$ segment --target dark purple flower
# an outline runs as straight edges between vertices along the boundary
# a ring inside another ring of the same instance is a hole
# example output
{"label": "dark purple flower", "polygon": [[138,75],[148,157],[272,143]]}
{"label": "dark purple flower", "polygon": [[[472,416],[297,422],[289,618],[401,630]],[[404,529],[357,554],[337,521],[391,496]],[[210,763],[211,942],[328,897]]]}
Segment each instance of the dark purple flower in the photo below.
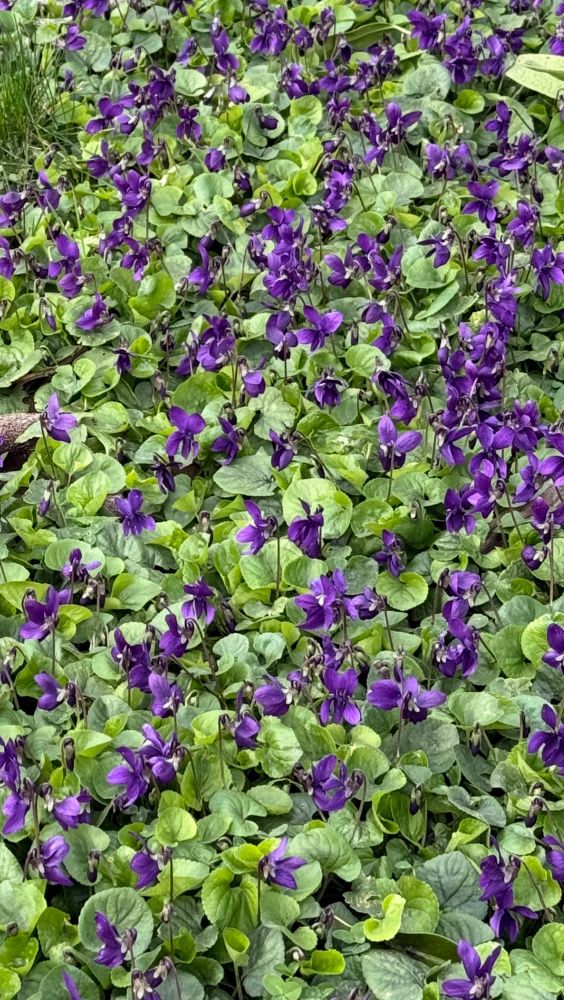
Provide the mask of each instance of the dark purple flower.
{"label": "dark purple flower", "polygon": [[154,854],[147,849],[137,852],[130,861],[130,868],[138,877],[135,888],[139,890],[150,887],[156,882],[158,875],[170,860],[171,852],[170,848],[164,847],[158,853]]}
{"label": "dark purple flower", "polygon": [[58,612],[61,605],[69,603],[71,594],[68,590],[62,590],[58,592],[55,588],[50,586],[47,591],[45,603],[40,602],[33,597],[25,597],[23,609],[27,617],[26,623],[20,627],[19,634],[22,639],[34,639],[40,641],[55,630],[58,620]]}
{"label": "dark purple flower", "polygon": [[170,684],[166,678],[161,675],[155,673],[151,673],[148,683],[152,698],[151,709],[153,715],[158,717],[165,718],[175,714],[177,709],[184,702],[184,696],[182,691],[177,684]]}
{"label": "dark purple flower", "polygon": [[102,564],[98,561],[94,561],[84,564],[82,562],[82,554],[81,549],[77,548],[70,551],[68,558],[68,562],[61,568],[61,574],[73,582],[86,582],[90,574]]}
{"label": "dark purple flower", "polygon": [[148,681],[151,668],[151,658],[146,643],[129,644],[120,629],[116,628],[114,632],[115,645],[111,649],[112,658],[124,671],[128,678],[128,687],[136,687],[143,691],[148,692]]}
{"label": "dark purple flower", "polygon": [[246,551],[246,554],[256,555],[261,549],[276,529],[277,523],[274,517],[264,517],[260,509],[257,504],[250,500],[244,500],[245,507],[251,519],[251,523],[237,532],[235,537],[238,542],[242,544],[249,543],[249,547]]}
{"label": "dark purple flower", "polygon": [[457,493],[456,491],[450,488],[446,490],[444,501],[446,516],[445,526],[448,532],[455,533],[460,532],[463,528],[467,534],[473,533],[475,526],[475,518],[470,512],[470,508],[467,500],[467,496],[471,488],[467,485],[464,492]]}
{"label": "dark purple flower", "polygon": [[21,792],[15,791],[11,791],[3,803],[2,807],[3,813],[6,818],[2,831],[3,836],[9,836],[22,830],[25,826],[26,818],[31,807],[31,803],[35,793],[34,789],[30,782],[24,783]]}
{"label": "dark purple flower", "polygon": [[192,108],[186,105],[181,105],[178,109],[179,123],[176,128],[176,134],[177,138],[187,140],[192,139],[197,143],[200,139],[202,134],[202,130],[197,117],[198,113],[196,108]]}
{"label": "dark purple flower", "polygon": [[399,433],[389,416],[385,415],[378,421],[378,436],[379,440],[378,457],[385,471],[389,472],[393,469],[401,468],[405,462],[407,454],[417,448],[422,439],[421,432],[407,431]]}
{"label": "dark purple flower", "polygon": [[395,533],[383,528],[381,539],[382,545],[382,549],[374,555],[374,559],[381,565],[385,566],[389,573],[395,577],[399,577],[406,567],[402,559],[403,551],[402,546]]}
{"label": "dark purple flower", "polygon": [[70,974],[63,970],[62,977],[63,985],[68,994],[69,1000],[83,1000],[76,984]]}
{"label": "dark purple flower", "polygon": [[[354,792],[350,780],[346,766],[343,762],[339,761],[336,755],[328,755],[312,766],[310,785],[310,793],[317,808],[327,813],[340,811]],[[333,773],[338,764],[338,776]]]}
{"label": "dark purple flower", "polygon": [[380,709],[389,710],[399,707],[401,716],[404,720],[416,723],[425,721],[430,709],[444,703],[446,696],[442,691],[422,689],[414,676],[405,677],[400,666],[395,666],[394,671],[394,680],[379,680],[374,683],[367,695],[368,702]]}
{"label": "dark purple flower", "polygon": [[499,184],[495,179],[484,183],[474,181],[468,182],[468,191],[472,198],[463,208],[463,214],[477,214],[481,221],[489,223],[495,223],[498,217],[498,211],[493,205],[493,201],[497,195],[499,190]]}
{"label": "dark purple flower", "polygon": [[78,425],[77,419],[73,414],[61,412],[57,394],[53,393],[49,398],[46,406],[40,417],[41,424],[46,433],[53,439],[59,441],[70,442],[68,431]]}
{"label": "dark purple flower", "polygon": [[441,14],[434,16],[428,15],[421,11],[413,10],[408,13],[408,18],[412,26],[412,35],[418,42],[421,49],[436,53],[440,49],[439,42],[439,38],[443,33],[447,15]]}
{"label": "dark purple flower", "polygon": [[535,277],[535,290],[544,300],[548,299],[550,293],[551,283],[559,285],[564,284],[564,253],[555,253],[552,245],[549,241],[542,249],[536,247],[533,251],[531,261],[531,267]]}
{"label": "dark purple flower", "polygon": [[284,837],[276,848],[259,860],[258,867],[260,876],[269,884],[292,890],[298,888],[293,872],[307,863],[305,859],[295,856],[284,857],[288,844],[288,837]]}
{"label": "dark purple flower", "polygon": [[481,873],[479,883],[482,890],[481,900],[495,900],[499,906],[511,906],[513,901],[513,891],[512,886],[522,864],[518,857],[511,855],[506,863],[498,848],[498,855],[489,855],[480,862]]}
{"label": "dark purple flower", "polygon": [[353,599],[346,596],[347,583],[341,570],[336,570],[329,574],[313,580],[310,584],[310,593],[298,596],[295,600],[296,605],[307,615],[300,628],[310,630],[328,629],[339,621],[343,613],[353,619],[358,618],[358,612]]}
{"label": "dark purple flower", "polygon": [[159,647],[166,656],[179,658],[183,656],[193,636],[195,628],[193,621],[185,621],[181,627],[174,614],[168,614],[165,619],[168,629],[162,633],[159,642]]}
{"label": "dark purple flower", "polygon": [[354,726],[358,725],[361,720],[361,711],[352,699],[358,684],[358,678],[354,668],[350,668],[341,673],[332,668],[327,668],[322,675],[322,681],[330,696],[323,701],[319,711],[319,717],[322,725],[327,725],[331,722],[338,723],[346,722]]}
{"label": "dark purple flower", "polygon": [[564,724],[560,722],[558,715],[551,705],[545,704],[541,711],[541,716],[548,729],[538,730],[529,738],[528,747],[528,752],[533,755],[540,750],[543,763],[548,767],[554,766],[558,767],[560,773],[564,774]]}
{"label": "dark purple flower", "polygon": [[182,605],[182,614],[185,619],[197,621],[203,618],[207,625],[211,624],[215,616],[215,608],[210,599],[214,596],[214,592],[207,584],[203,577],[193,584],[188,584],[184,585],[184,592],[190,595],[189,600]]}
{"label": "dark purple flower", "polygon": [[130,491],[126,498],[118,498],[115,502],[115,507],[117,512],[120,517],[124,536],[141,534],[143,530],[154,531],[157,526],[153,517],[141,513],[141,508],[144,502],[143,493],[139,490],[135,489]]}
{"label": "dark purple flower", "polygon": [[306,305],[303,310],[305,318],[311,326],[298,329],[296,332],[296,336],[299,343],[309,345],[313,352],[323,347],[327,338],[337,330],[343,321],[343,314],[337,311],[332,311],[325,313],[319,313],[316,309],[311,306]]}
{"label": "dark purple flower", "polygon": [[170,421],[177,429],[170,434],[166,443],[165,450],[170,458],[174,458],[179,451],[185,460],[196,458],[199,452],[199,443],[195,441],[195,435],[203,431],[206,425],[205,420],[197,413],[190,414],[178,406],[172,406],[169,411],[168,416]]}
{"label": "dark purple flower", "polygon": [[533,243],[536,229],[539,217],[539,211],[537,207],[525,201],[521,200],[517,204],[517,215],[507,226],[507,233],[518,239],[523,248],[527,248]]}
{"label": "dark purple flower", "polygon": [[546,835],[543,840],[546,850],[546,860],[556,881],[560,882],[564,882],[564,845],[557,837],[550,835]]}
{"label": "dark purple flower", "polygon": [[547,631],[547,640],[551,649],[543,656],[543,662],[553,668],[564,671],[564,628],[554,623],[548,626]]}
{"label": "dark purple flower", "polygon": [[478,953],[468,941],[460,940],[457,948],[467,979],[450,979],[443,982],[442,989],[448,996],[465,1000],[484,1000],[489,997],[491,987],[495,981],[496,977],[491,975],[491,971],[501,952],[501,946],[495,947],[483,962]]}
{"label": "dark purple flower", "polygon": [[110,318],[109,309],[98,292],[96,292],[92,305],[86,308],[79,318],[75,321],[75,325],[79,328],[85,331],[91,331],[99,328],[109,322]]}
{"label": "dark purple flower", "polygon": [[61,835],[50,838],[32,850],[28,856],[28,865],[36,870],[40,877],[53,884],[69,886],[74,884],[62,868],[62,863],[70,851],[70,847]]}
{"label": "dark purple flower", "polygon": [[295,518],[288,527],[288,539],[294,543],[305,555],[311,558],[321,558],[322,530],[324,523],[322,508],[318,507],[312,515],[310,505],[302,500],[301,504],[306,514],[305,518]]}
{"label": "dark purple flower", "polygon": [[56,820],[65,830],[77,828],[81,823],[86,823],[90,822],[90,813],[91,797],[89,791],[83,790],[78,795],[68,796],[62,800],[49,802],[49,795],[45,799],[46,804]]}
{"label": "dark purple flower", "polygon": [[176,490],[175,476],[181,471],[181,465],[174,461],[168,461],[160,456],[154,455],[154,462],[150,467],[155,476],[160,490],[164,493],[174,493]]}
{"label": "dark purple flower", "polygon": [[537,921],[538,915],[535,911],[528,907],[523,906],[503,905],[496,908],[490,920],[490,926],[497,938],[508,938],[511,943],[515,941],[519,933],[519,923],[516,916],[520,916]]}
{"label": "dark purple flower", "polygon": [[115,968],[123,964],[125,960],[131,959],[133,946],[137,937],[137,930],[133,927],[121,934],[117,927],[102,913],[98,911],[95,915],[95,924],[96,934],[103,945],[95,957],[95,961],[110,968]]}
{"label": "dark purple flower", "polygon": [[226,162],[226,157],[224,151],[219,148],[210,148],[204,157],[204,163],[208,170],[215,172],[222,170]]}
{"label": "dark purple flower", "polygon": [[278,678],[267,676],[268,684],[262,685],[255,689],[254,696],[254,700],[260,704],[265,715],[280,716],[286,714],[297,692],[295,686],[291,683],[284,686]]}
{"label": "dark purple flower", "polygon": [[42,689],[43,693],[38,700],[38,707],[48,711],[52,711],[67,699],[68,689],[64,686],[51,675],[45,672],[43,672],[35,675],[34,679],[37,685]]}
{"label": "dark purple flower", "polygon": [[151,709],[152,713],[162,719],[166,719],[171,715],[175,715],[178,707],[184,703],[184,696],[177,684],[169,684],[166,678],[159,674],[152,673],[149,678],[149,688],[152,697],[151,704]]}
{"label": "dark purple flower", "polygon": [[272,466],[280,470],[285,469],[291,462],[297,453],[297,440],[295,436],[290,433],[286,432],[280,435],[273,430],[269,430],[269,436],[273,445]]}
{"label": "dark purple flower", "polygon": [[177,735],[174,731],[169,739],[165,740],[151,725],[147,724],[142,727],[141,731],[146,741],[139,752],[140,756],[147,765],[154,777],[164,784],[168,784],[175,779],[180,765],[184,756],[185,751],[178,739]]}
{"label": "dark purple flower", "polygon": [[238,713],[237,718],[233,725],[233,735],[236,744],[239,749],[255,749],[257,745],[257,735],[260,731],[260,723],[248,712]]}
{"label": "dark purple flower", "polygon": [[128,747],[121,747],[116,750],[126,762],[111,769],[107,776],[108,783],[112,785],[124,785],[124,791],[115,799],[120,808],[126,808],[132,805],[145,794],[149,787],[149,780],[143,756],[138,755]]}
{"label": "dark purple flower", "polygon": [[234,461],[238,454],[244,437],[244,430],[235,426],[228,420],[223,417],[219,417],[219,422],[223,433],[219,437],[215,439],[211,446],[211,451],[215,453],[223,453],[225,456],[223,463],[225,465],[229,465]]}
{"label": "dark purple flower", "polygon": [[336,376],[332,369],[325,369],[321,377],[313,385],[313,394],[317,403],[321,406],[335,407],[340,405],[341,401],[341,392],[347,387],[347,383],[341,378]]}

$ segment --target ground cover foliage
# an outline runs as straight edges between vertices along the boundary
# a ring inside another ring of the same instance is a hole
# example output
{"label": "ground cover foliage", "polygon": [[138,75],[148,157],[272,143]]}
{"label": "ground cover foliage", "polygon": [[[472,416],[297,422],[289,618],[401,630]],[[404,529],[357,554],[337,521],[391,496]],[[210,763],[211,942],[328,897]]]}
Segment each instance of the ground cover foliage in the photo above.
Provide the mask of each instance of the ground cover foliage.
{"label": "ground cover foliage", "polygon": [[491,2],[269,4],[267,0],[0,1],[0,427],[3,468],[0,474],[0,1000],[100,999],[435,1000],[441,997],[549,1000],[564,990],[564,724],[564,456],[562,326],[564,311],[563,177],[564,5],[538,0]]}

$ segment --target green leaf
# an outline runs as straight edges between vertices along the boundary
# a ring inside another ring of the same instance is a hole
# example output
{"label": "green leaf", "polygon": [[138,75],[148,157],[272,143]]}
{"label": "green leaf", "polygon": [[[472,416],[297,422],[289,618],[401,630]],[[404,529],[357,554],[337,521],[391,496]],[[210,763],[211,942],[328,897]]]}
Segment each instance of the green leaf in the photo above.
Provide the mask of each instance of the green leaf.
{"label": "green leaf", "polygon": [[162,590],[161,586],[156,582],[132,573],[122,573],[115,579],[112,590],[110,607],[126,608],[133,611],[139,611]]}
{"label": "green leaf", "polygon": [[535,934],[532,943],[532,949],[534,956],[556,975],[564,977],[564,925],[559,923],[552,923],[544,926]]}
{"label": "green leaf", "polygon": [[547,629],[549,624],[554,621],[561,623],[564,621],[564,616],[559,614],[553,616],[546,614],[529,623],[524,630],[521,637],[521,647],[524,655],[529,660],[538,668],[540,668],[544,654],[548,651]]}
{"label": "green leaf", "polygon": [[27,975],[33,965],[39,949],[39,944],[36,938],[29,938],[27,934],[20,933],[13,936],[7,937],[0,946],[0,968],[4,968],[17,973],[21,976]]}
{"label": "green leaf", "polygon": [[244,933],[249,933],[256,924],[257,918],[258,897],[256,877],[243,875],[238,886],[232,884],[236,876],[228,870],[223,868],[219,868],[207,877],[202,888],[202,904],[205,915],[220,930],[235,926]]}
{"label": "green leaf", "polygon": [[225,493],[229,495],[258,496],[268,496],[275,492],[276,484],[273,475],[271,462],[267,453],[261,450],[255,453],[252,457],[244,456],[235,460],[231,465],[221,467],[214,475],[213,479],[217,486]]}
{"label": "green leaf", "polygon": [[88,856],[90,851],[99,851],[102,856],[108,848],[110,841],[109,835],[103,830],[91,824],[80,824],[79,826],[66,832],[65,837],[70,847],[69,853],[65,859],[65,867],[71,877],[81,884],[87,886],[92,884],[89,878],[88,865]]}
{"label": "green leaf", "polygon": [[[284,938],[279,930],[260,927],[251,935],[251,946],[249,952],[249,960],[248,971],[244,980],[244,987],[245,993],[252,997],[264,997],[263,981],[276,967],[284,964]],[[298,1000],[297,996],[286,1000]]]}
{"label": "green leaf", "polygon": [[91,472],[72,483],[67,489],[67,499],[74,509],[75,514],[82,515],[92,515],[97,513],[104,503],[111,489],[111,484],[107,475],[102,472]]}
{"label": "green leaf", "polygon": [[511,965],[514,977],[518,977],[519,981],[527,986],[545,990],[552,994],[560,993],[562,988],[562,978],[557,975],[529,950],[513,949],[510,954]]}
{"label": "green leaf", "polygon": [[136,312],[149,319],[153,319],[162,311],[172,308],[176,300],[176,295],[173,280],[163,269],[156,273],[145,276],[140,283],[137,295],[132,297],[130,301],[131,306]]}
{"label": "green leaf", "polygon": [[93,457],[92,453],[89,448],[79,443],[63,443],[53,452],[53,461],[55,466],[61,469],[70,476],[82,471],[92,463]]}
{"label": "green leaf", "polygon": [[459,92],[454,103],[456,107],[468,114],[478,114],[483,111],[485,104],[484,97],[475,90],[465,89]]}
{"label": "green leaf", "polygon": [[164,809],[159,815],[155,830],[155,835],[159,843],[163,846],[175,847],[179,844],[191,839],[197,835],[197,824],[191,815],[183,809],[172,806]]}
{"label": "green leaf", "polygon": [[12,852],[6,844],[0,842],[0,884],[4,882],[10,881],[23,882],[23,871],[21,866]]}
{"label": "green leaf", "polygon": [[300,910],[299,903],[289,895],[283,894],[274,890],[263,890],[261,894],[261,923],[267,927],[288,927],[292,924],[299,918]]}
{"label": "green leaf", "polygon": [[425,862],[417,869],[417,877],[424,881],[432,888],[438,899],[441,909],[448,909],[457,910],[478,917],[483,917],[487,910],[487,904],[479,899],[478,875],[471,863],[462,853],[455,851],[447,854],[440,855]]}
{"label": "green leaf", "polygon": [[257,758],[268,778],[280,778],[289,775],[301,755],[301,748],[293,731],[278,718],[273,716],[265,716],[262,721],[260,731],[257,738],[259,745],[256,752]]}
{"label": "green leaf", "polygon": [[223,940],[230,958],[233,964],[239,966],[246,964],[248,959],[246,954],[250,946],[250,941],[246,934],[235,928],[231,927],[226,927],[223,932]]}
{"label": "green leaf", "polygon": [[148,905],[135,889],[123,886],[119,888],[113,888],[94,894],[83,905],[79,915],[78,926],[81,943],[90,951],[99,951],[101,944],[95,930],[95,914],[100,911],[117,927],[120,934],[134,927],[137,932],[135,943],[135,955],[138,959],[149,947],[153,934],[153,917]]}
{"label": "green leaf", "polygon": [[407,956],[387,950],[378,951],[374,950],[363,956],[361,964],[364,977],[376,1000],[422,1000],[423,994],[423,988],[426,978],[426,969],[423,964]]}
{"label": "green leaf", "polygon": [[0,1000],[10,1000],[18,994],[22,985],[20,977],[17,973],[6,968],[0,967]]}
{"label": "green leaf", "polygon": [[520,55],[509,69],[505,70],[505,76],[519,85],[551,99],[556,100],[563,87],[563,81],[551,72],[544,72],[544,63],[535,62],[531,63],[532,55]]}
{"label": "green leaf", "polygon": [[402,875],[398,883],[398,891],[405,900],[405,907],[402,914],[401,933],[432,933],[436,928],[438,922],[440,909],[438,899],[435,893],[427,883],[410,875]]}
{"label": "green leaf", "polygon": [[401,928],[403,910],[407,901],[401,896],[395,893],[387,895],[382,901],[383,916],[380,918],[370,917],[363,923],[363,930],[366,938],[371,941],[379,942],[393,939]]}
{"label": "green leaf", "polygon": [[515,905],[530,907],[534,910],[554,907],[560,902],[562,894],[561,888],[554,879],[550,870],[544,868],[540,860],[533,856],[522,857],[522,863],[517,876],[513,885]]}
{"label": "green leaf", "polygon": [[33,931],[42,913],[46,908],[47,904],[38,886],[32,882],[25,882],[16,886],[12,881],[0,882],[0,930],[5,931],[8,926],[15,924],[19,930],[29,934]]}
{"label": "green leaf", "polygon": [[359,874],[361,867],[360,861],[345,836],[331,827],[326,826],[322,828],[317,828],[306,830],[299,834],[291,841],[290,848],[291,853],[310,861],[318,861],[324,872],[333,872],[345,881],[353,881]]}
{"label": "green leaf", "polygon": [[301,964],[300,969],[306,975],[340,975],[344,972],[346,965],[345,959],[341,953],[334,949],[327,949],[322,951],[318,950],[313,951],[307,960]]}
{"label": "green leaf", "polygon": [[471,797],[465,788],[458,786],[452,786],[447,789],[446,796],[451,804],[461,811],[473,817],[485,821],[489,826],[504,827],[506,823],[505,811],[501,803],[491,796],[486,795]]}
{"label": "green leaf", "polygon": [[397,578],[386,571],[378,576],[376,587],[378,594],[385,597],[392,608],[402,611],[410,610],[423,604],[428,596],[428,586],[423,577],[416,573],[404,572]]}

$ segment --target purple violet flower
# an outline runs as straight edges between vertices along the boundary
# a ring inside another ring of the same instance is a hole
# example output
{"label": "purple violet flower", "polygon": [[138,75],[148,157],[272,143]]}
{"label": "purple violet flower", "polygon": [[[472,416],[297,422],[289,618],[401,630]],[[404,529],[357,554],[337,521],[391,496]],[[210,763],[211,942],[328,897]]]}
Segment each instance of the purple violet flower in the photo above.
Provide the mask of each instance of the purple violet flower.
{"label": "purple violet flower", "polygon": [[206,425],[205,420],[197,413],[190,414],[181,408],[173,405],[169,411],[168,416],[170,421],[177,429],[170,434],[167,440],[165,448],[167,455],[173,459],[179,451],[185,460],[194,459],[199,455],[199,443],[195,441],[195,435],[202,432]]}
{"label": "purple violet flower", "polygon": [[256,555],[276,530],[277,526],[276,520],[273,516],[264,517],[259,507],[252,501],[247,499],[244,501],[247,512],[251,518],[251,523],[238,531],[235,536],[237,541],[241,544],[249,543],[249,547],[244,554],[249,554]]}
{"label": "purple violet flower", "polygon": [[127,929],[123,934],[109,920],[104,914],[98,911],[95,915],[95,924],[96,934],[103,945],[95,957],[95,961],[110,968],[115,968],[123,964],[125,960],[131,959],[131,955],[138,931],[134,928]]}
{"label": "purple violet flower", "polygon": [[69,1000],[83,1000],[76,984],[70,974],[63,970],[62,977],[63,985],[68,994]]}
{"label": "purple violet flower", "polygon": [[318,507],[312,515],[310,505],[302,500],[301,504],[306,515],[304,518],[296,517],[288,527],[288,539],[294,543],[306,556],[317,559],[321,558],[322,530],[324,523],[322,508]]}
{"label": "purple violet flower", "polygon": [[189,599],[182,605],[181,612],[185,619],[197,621],[203,618],[208,626],[215,617],[216,611],[214,606],[211,602],[210,598],[214,597],[214,592],[207,584],[203,577],[192,584],[188,584],[184,585],[184,592],[190,595]]}
{"label": "purple violet flower", "polygon": [[49,398],[46,406],[40,417],[40,422],[42,427],[49,436],[54,440],[66,442],[70,442],[68,431],[78,425],[78,420],[73,414],[61,412],[57,394],[53,393]]}
{"label": "purple violet flower", "polygon": [[24,599],[23,608],[27,621],[20,627],[19,634],[22,639],[33,639],[41,641],[55,631],[58,621],[58,613],[61,606],[70,602],[71,598],[70,591],[65,589],[58,592],[54,587],[50,586],[47,591],[45,603],[40,602],[34,597],[29,596]]}
{"label": "purple violet flower", "polygon": [[495,981],[496,977],[490,974],[501,952],[501,946],[495,947],[483,962],[474,947],[467,941],[461,940],[457,946],[457,950],[466,974],[467,979],[449,979],[443,982],[442,989],[447,996],[457,998],[461,1000],[487,1000],[490,994],[491,987]]}
{"label": "purple violet flower", "polygon": [[293,890],[298,888],[293,872],[307,863],[305,859],[295,856],[285,857],[288,844],[288,837],[283,837],[276,848],[259,860],[258,867],[260,876],[269,884],[278,886],[284,889]]}
{"label": "purple violet flower", "polygon": [[421,687],[415,677],[411,676],[405,677],[400,666],[395,666],[394,671],[394,679],[375,681],[367,695],[367,701],[372,705],[380,709],[387,710],[399,708],[402,719],[415,723],[423,722],[427,717],[430,709],[444,703],[447,697],[443,692],[435,690],[426,690]]}
{"label": "purple violet flower", "polygon": [[40,877],[51,883],[66,886],[72,886],[73,882],[62,868],[62,863],[70,851],[70,847],[62,836],[58,835],[50,838],[31,850],[28,856],[27,865],[35,869]]}
{"label": "purple violet flower", "polygon": [[130,491],[126,498],[118,498],[115,502],[116,511],[120,517],[124,536],[141,534],[143,530],[154,531],[157,526],[153,517],[141,513],[141,508],[144,502],[143,493],[139,490],[135,489]]}
{"label": "purple violet flower", "polygon": [[319,717],[322,725],[327,725],[331,722],[340,724],[344,721],[353,726],[359,725],[361,718],[361,711],[352,699],[358,684],[358,677],[354,668],[349,668],[342,673],[332,668],[327,668],[322,675],[322,681],[330,696],[323,701],[319,711]]}

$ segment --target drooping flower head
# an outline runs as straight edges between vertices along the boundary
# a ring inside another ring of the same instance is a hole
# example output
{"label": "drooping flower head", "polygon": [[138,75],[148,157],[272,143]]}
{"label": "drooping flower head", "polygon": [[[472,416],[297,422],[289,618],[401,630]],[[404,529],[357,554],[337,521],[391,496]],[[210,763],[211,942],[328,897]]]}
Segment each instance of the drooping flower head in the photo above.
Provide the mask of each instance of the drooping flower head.
{"label": "drooping flower head", "polygon": [[297,885],[294,872],[307,863],[305,859],[295,856],[285,857],[288,844],[288,837],[284,837],[276,848],[264,856],[259,862],[258,866],[261,877],[268,883],[286,889],[296,889]]}

